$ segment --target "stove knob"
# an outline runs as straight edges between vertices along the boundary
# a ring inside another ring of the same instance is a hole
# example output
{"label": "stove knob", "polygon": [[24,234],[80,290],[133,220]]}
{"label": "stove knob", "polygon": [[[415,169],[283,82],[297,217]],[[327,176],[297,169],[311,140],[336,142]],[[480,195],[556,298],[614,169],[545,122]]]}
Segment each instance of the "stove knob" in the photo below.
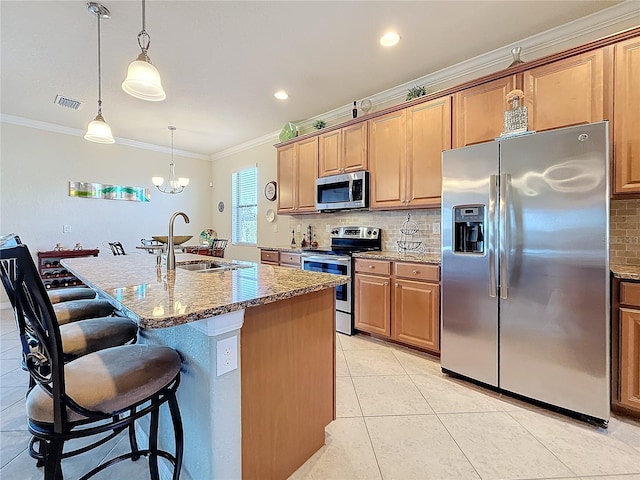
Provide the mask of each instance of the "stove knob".
{"label": "stove knob", "polygon": [[367,235],[370,236],[371,236],[372,232],[372,231],[370,228],[367,232]]}

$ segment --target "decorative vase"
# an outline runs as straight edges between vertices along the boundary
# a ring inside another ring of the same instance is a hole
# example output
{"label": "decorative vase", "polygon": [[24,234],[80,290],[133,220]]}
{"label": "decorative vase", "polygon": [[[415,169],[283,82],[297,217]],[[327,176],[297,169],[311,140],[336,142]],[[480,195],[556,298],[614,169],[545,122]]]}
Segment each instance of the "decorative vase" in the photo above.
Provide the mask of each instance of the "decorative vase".
{"label": "decorative vase", "polygon": [[508,68],[521,64],[525,62],[520,59],[521,49],[522,51],[521,47],[514,47],[511,51],[513,58],[513,60],[511,64],[510,64]]}

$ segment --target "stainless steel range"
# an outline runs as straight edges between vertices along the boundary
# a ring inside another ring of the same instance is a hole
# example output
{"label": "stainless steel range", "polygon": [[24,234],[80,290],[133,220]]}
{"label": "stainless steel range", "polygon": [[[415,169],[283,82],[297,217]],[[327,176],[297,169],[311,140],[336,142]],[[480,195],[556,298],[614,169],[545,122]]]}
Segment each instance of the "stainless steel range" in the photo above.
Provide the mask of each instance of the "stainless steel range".
{"label": "stainless steel range", "polygon": [[[302,268],[305,270],[343,275],[352,277],[352,253],[373,250],[381,250],[381,229],[377,227],[354,226],[334,227],[331,231],[331,247],[306,250],[302,255]],[[353,279],[350,283],[336,287],[336,331],[350,335],[354,334],[352,289]]]}

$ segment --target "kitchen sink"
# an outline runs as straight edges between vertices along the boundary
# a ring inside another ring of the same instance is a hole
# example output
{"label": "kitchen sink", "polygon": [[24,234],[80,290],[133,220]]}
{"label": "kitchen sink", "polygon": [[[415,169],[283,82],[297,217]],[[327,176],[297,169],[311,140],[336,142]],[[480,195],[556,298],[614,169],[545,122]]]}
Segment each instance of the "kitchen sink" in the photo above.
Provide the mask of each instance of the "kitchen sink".
{"label": "kitchen sink", "polygon": [[229,270],[226,266],[211,262],[204,262],[200,263],[195,263],[179,265],[175,267],[186,270],[193,271],[200,273],[206,273],[218,271]]}

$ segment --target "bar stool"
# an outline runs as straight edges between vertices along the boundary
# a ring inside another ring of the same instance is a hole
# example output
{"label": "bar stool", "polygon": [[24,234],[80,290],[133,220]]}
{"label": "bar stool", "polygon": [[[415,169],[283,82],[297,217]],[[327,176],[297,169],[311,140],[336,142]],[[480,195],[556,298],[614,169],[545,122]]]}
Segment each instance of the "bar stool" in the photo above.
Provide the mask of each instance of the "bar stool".
{"label": "bar stool", "polygon": [[86,287],[73,287],[69,288],[61,288],[53,290],[48,290],[47,293],[50,299],[53,304],[70,301],[84,299],[94,299],[96,296],[96,292],[90,288]]}
{"label": "bar stool", "polygon": [[[132,432],[136,420],[150,414],[149,449],[139,450],[133,441],[130,452],[105,461],[80,478],[85,480],[112,465],[126,459],[136,459],[142,456],[148,457],[151,479],[159,479],[158,456],[167,459],[173,466],[173,480],[178,480],[182,464],[183,442],[182,424],[176,394],[180,377],[181,359],[178,353],[169,347],[153,345],[128,345],[109,348],[85,355],[65,364],[61,332],[51,303],[26,245],[0,246],[0,263],[3,283],[12,302],[21,340],[23,360],[35,386],[28,394],[26,403],[28,429],[36,440],[31,442],[40,448],[30,452],[44,463],[44,480],[63,480],[61,459],[84,453],[114,437],[127,428]],[[168,404],[174,431],[175,450],[173,454],[158,448],[159,407]],[[90,444],[72,451],[63,452],[65,443],[76,438],[91,437],[95,435],[101,436]],[[5,266],[5,261],[14,264],[14,275],[9,275]]]}

